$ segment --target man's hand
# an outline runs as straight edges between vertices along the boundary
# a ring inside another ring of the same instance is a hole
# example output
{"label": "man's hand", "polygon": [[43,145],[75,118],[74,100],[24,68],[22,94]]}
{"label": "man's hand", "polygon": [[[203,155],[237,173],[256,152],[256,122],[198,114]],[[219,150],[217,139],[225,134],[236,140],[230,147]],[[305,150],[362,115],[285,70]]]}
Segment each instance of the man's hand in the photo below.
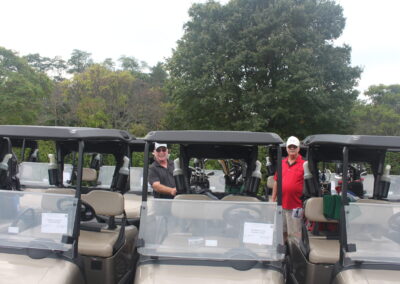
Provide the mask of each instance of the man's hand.
{"label": "man's hand", "polygon": [[157,181],[152,184],[153,189],[158,192],[162,194],[170,195],[172,196],[176,196],[177,192],[176,188],[173,188],[160,184],[161,183]]}
{"label": "man's hand", "polygon": [[175,196],[176,196],[177,192],[176,188],[171,188],[170,195]]}

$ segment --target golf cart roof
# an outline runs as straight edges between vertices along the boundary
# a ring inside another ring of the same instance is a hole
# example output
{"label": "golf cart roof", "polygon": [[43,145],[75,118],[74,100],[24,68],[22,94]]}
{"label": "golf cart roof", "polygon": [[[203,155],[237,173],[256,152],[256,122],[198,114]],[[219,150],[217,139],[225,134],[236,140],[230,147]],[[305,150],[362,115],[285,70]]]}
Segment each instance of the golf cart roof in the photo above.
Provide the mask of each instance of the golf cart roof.
{"label": "golf cart roof", "polygon": [[240,131],[220,131],[198,130],[183,130],[181,131],[154,131],[150,132],[145,136],[144,140],[152,142],[177,143],[183,144],[187,143],[198,144],[206,144],[211,143],[225,145],[229,144],[234,145],[258,145],[279,144],[283,143],[282,139],[275,133]]}
{"label": "golf cart roof", "polygon": [[128,141],[135,138],[126,131],[121,130],[93,128],[77,127],[45,126],[37,126],[5,125],[0,125],[0,137],[8,137],[12,139],[21,138],[21,139],[25,138],[33,140],[92,140],[113,140]]}
{"label": "golf cart roof", "polygon": [[396,136],[385,136],[363,135],[351,135],[329,134],[319,134],[306,137],[303,141],[304,146],[312,146],[317,144],[322,145],[331,145],[333,146],[337,145],[346,146],[367,147],[384,149],[393,148],[400,148],[400,137]]}
{"label": "golf cart roof", "polygon": [[390,136],[355,135],[322,134],[305,137],[302,143],[310,148],[309,153],[313,158],[314,160],[325,161],[341,161],[343,157],[343,146],[349,146],[349,162],[363,162],[376,163],[385,150],[396,148],[400,149],[400,137]]}
{"label": "golf cart roof", "polygon": [[145,144],[145,140],[144,142],[143,138],[137,138],[129,141],[129,144],[131,152],[144,152]]}
{"label": "golf cart roof", "polygon": [[81,140],[85,140],[85,152],[91,152],[108,153],[112,154],[117,153],[125,153],[124,147],[121,147],[136,138],[127,132],[122,130],[93,128],[73,127],[32,126],[6,125],[0,125],[0,137],[6,137],[10,138],[12,145],[17,147],[21,147],[25,139],[25,147],[36,146],[37,149],[37,140],[51,140],[56,141],[60,144],[62,148],[68,152],[78,151],[78,145],[77,141]]}

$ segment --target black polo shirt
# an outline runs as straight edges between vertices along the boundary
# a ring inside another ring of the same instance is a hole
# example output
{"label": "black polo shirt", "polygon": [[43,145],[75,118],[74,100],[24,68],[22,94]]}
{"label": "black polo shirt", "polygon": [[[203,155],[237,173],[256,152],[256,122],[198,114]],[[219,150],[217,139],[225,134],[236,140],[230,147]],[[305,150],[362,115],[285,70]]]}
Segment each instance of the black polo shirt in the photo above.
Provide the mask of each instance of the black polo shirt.
{"label": "black polo shirt", "polygon": [[[149,170],[149,174],[148,179],[150,184],[153,185],[153,183],[158,181],[161,184],[169,187],[174,188],[176,187],[175,182],[173,175],[174,165],[173,161],[168,160],[167,167],[166,169],[162,166],[156,161],[155,161],[150,165]],[[154,193],[154,197],[161,198],[168,198],[172,199],[173,197],[174,196],[159,193],[154,190],[153,195]]]}

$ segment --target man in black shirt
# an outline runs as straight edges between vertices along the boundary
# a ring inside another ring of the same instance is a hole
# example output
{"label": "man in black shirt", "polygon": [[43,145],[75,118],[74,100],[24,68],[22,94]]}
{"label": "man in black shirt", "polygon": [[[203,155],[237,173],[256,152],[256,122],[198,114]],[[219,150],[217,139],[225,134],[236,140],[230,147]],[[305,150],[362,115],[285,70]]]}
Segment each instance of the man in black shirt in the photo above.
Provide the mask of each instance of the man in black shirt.
{"label": "man in black shirt", "polygon": [[173,161],[168,161],[169,152],[166,144],[155,143],[155,147],[153,153],[155,160],[149,168],[149,182],[154,190],[154,196],[158,198],[173,198],[176,194],[176,190],[175,181],[173,175],[174,165]]}

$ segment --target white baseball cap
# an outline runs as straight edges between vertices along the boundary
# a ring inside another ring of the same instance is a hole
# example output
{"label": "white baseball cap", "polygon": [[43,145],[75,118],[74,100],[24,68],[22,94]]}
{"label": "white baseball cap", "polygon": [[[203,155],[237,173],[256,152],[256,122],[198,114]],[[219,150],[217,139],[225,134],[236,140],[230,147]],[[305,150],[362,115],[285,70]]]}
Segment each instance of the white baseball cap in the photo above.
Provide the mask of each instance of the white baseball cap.
{"label": "white baseball cap", "polygon": [[291,145],[294,145],[298,147],[300,146],[300,142],[299,139],[294,136],[290,136],[292,137],[289,137],[286,143],[286,145],[287,147]]}
{"label": "white baseball cap", "polygon": [[159,143],[155,142],[155,148],[154,149],[156,150],[161,147],[169,148],[167,146],[167,144],[163,143]]}

